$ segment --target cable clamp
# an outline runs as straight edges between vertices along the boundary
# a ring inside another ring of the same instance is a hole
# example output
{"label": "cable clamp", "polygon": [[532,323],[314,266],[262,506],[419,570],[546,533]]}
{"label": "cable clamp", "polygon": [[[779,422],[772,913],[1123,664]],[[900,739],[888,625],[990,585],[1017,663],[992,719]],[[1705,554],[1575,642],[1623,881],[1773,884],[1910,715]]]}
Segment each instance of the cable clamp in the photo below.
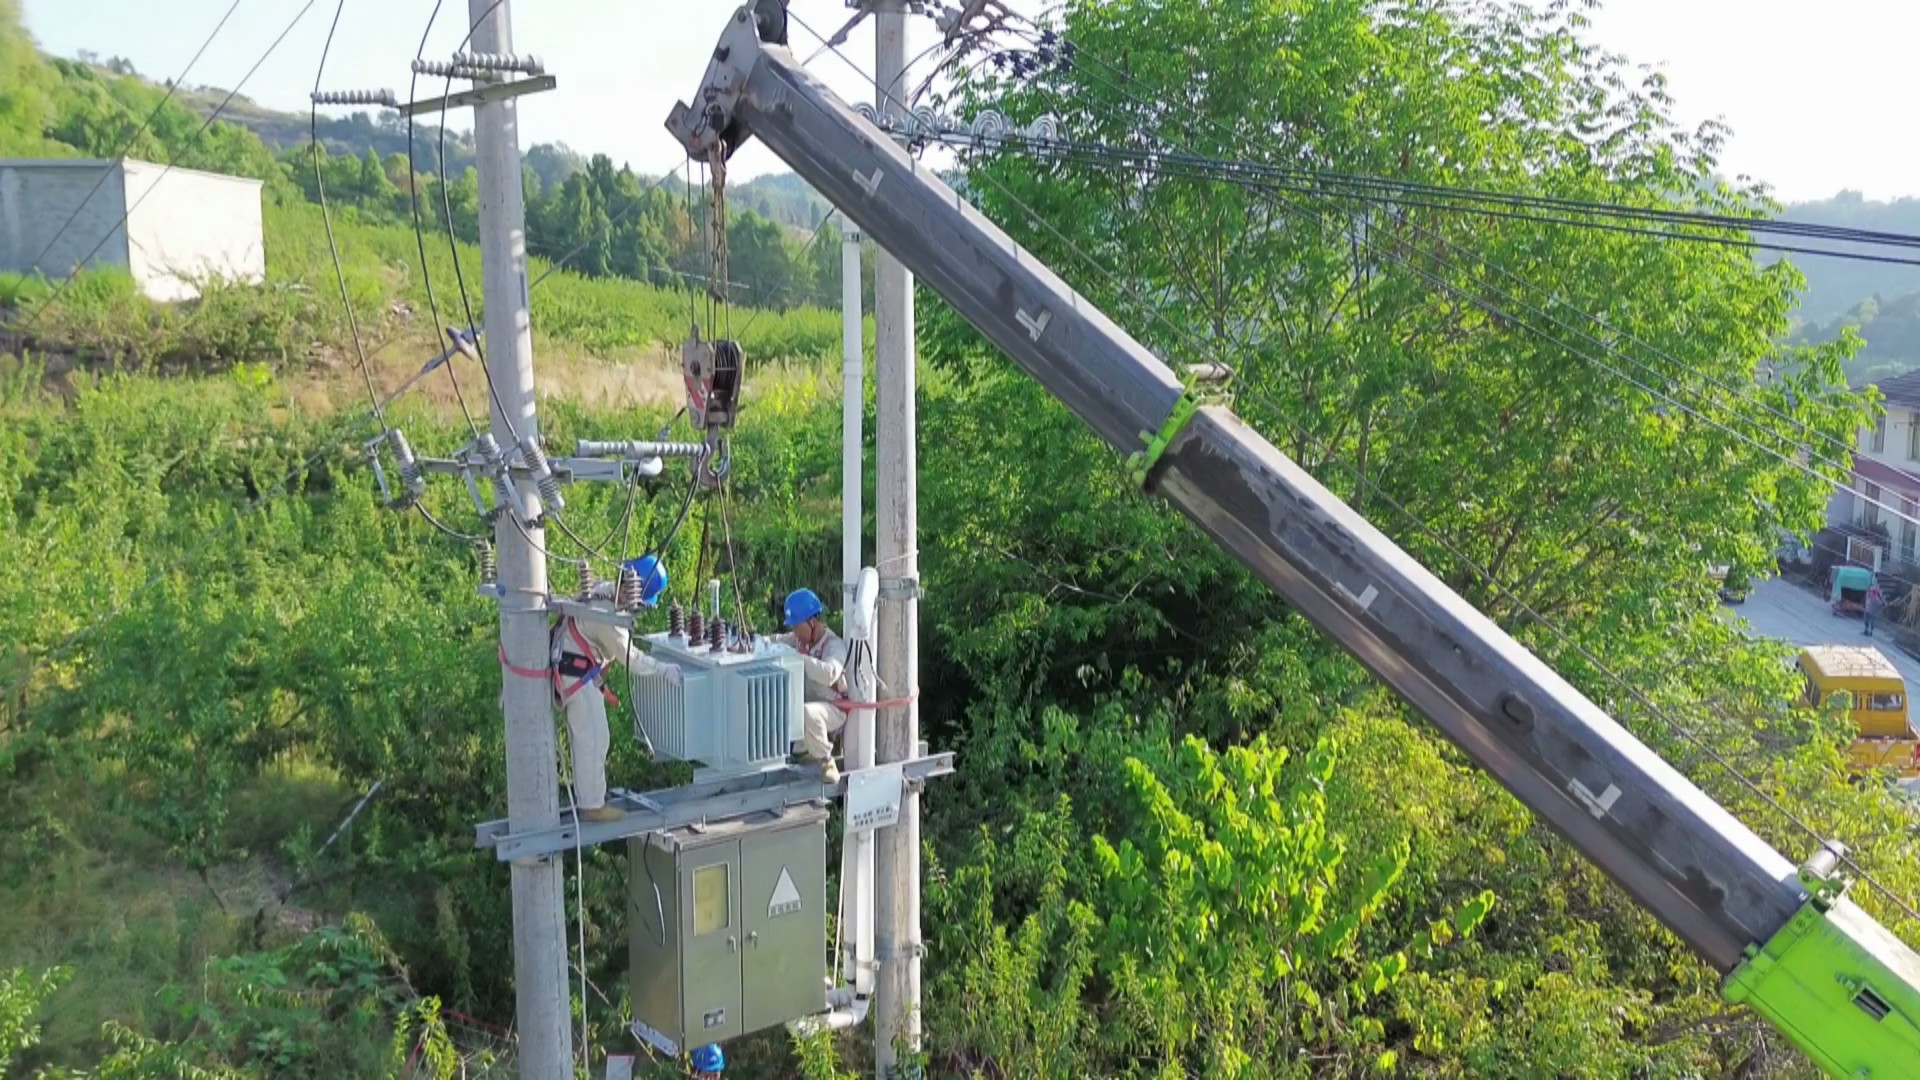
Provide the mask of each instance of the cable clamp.
{"label": "cable clamp", "polygon": [[889,944],[876,943],[874,954],[876,960],[882,962],[905,959],[915,959],[922,958],[927,954],[924,944],[915,940],[904,948],[896,948]]}

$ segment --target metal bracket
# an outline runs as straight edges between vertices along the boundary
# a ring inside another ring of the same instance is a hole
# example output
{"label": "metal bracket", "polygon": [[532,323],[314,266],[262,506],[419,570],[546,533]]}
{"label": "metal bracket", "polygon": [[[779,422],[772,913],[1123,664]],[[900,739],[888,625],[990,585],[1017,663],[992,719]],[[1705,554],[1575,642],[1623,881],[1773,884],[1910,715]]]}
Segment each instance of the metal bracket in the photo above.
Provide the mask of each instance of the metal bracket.
{"label": "metal bracket", "polygon": [[[560,457],[547,459],[554,478],[569,482],[627,482],[636,471],[645,476],[659,475],[659,468],[648,469],[649,459],[608,460],[596,457]],[[475,463],[447,459],[423,457],[419,459],[420,468],[428,472],[457,476],[468,475],[476,471]],[[517,478],[533,479],[534,473],[523,461],[509,464],[509,470]]]}
{"label": "metal bracket", "polygon": [[876,960],[882,962],[893,960],[915,958],[924,958],[926,951],[924,943],[915,940],[902,949],[876,943],[875,952]]}
{"label": "metal bracket", "polygon": [[[546,604],[547,610],[566,616],[586,621],[605,624],[629,631],[633,629],[635,613],[618,611],[608,608],[582,602],[576,599],[565,599],[551,596]],[[636,641],[638,647],[642,642]]]}
{"label": "metal bracket", "polygon": [[882,598],[893,599],[917,599],[922,596],[918,579],[911,577],[881,577],[877,595]]}
{"label": "metal bracket", "polygon": [[398,105],[400,115],[409,116],[455,108],[508,100],[526,95],[556,89],[557,77],[547,75],[510,82],[481,86],[441,97],[408,102]]}
{"label": "metal bracket", "polygon": [[666,123],[667,130],[697,159],[705,160],[717,144],[722,144],[729,159],[745,140],[747,132],[733,120],[735,107],[761,48],[756,22],[749,8],[743,7],[737,11],[723,32],[702,80],[697,102],[692,105],[676,102]]}
{"label": "metal bracket", "polygon": [[1145,488],[1153,469],[1170,444],[1197,412],[1198,402],[1190,390],[1178,399],[1157,433],[1142,431],[1140,436],[1147,446],[1129,457],[1129,469],[1136,483]]}
{"label": "metal bracket", "polygon": [[[715,779],[638,795],[618,789],[609,792],[608,804],[623,811],[623,818],[607,822],[579,821],[570,810],[563,810],[557,827],[512,834],[506,819],[480,823],[475,830],[475,847],[492,847],[499,861],[508,862],[551,855],[581,846],[610,843],[649,833],[781,810],[792,805],[838,799],[845,793],[847,777],[834,784],[823,784],[817,768],[780,764],[756,773]],[[911,781],[953,774],[954,753],[947,751],[902,762],[903,773]]]}

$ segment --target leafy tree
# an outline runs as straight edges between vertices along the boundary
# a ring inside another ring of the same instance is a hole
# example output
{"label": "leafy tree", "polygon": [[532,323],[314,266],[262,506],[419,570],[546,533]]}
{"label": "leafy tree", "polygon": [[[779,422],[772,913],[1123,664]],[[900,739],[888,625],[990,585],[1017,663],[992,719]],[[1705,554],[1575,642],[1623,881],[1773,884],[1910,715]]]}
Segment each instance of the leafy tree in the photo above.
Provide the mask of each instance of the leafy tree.
{"label": "leafy tree", "polygon": [[58,968],[33,976],[23,969],[16,968],[9,971],[0,971],[0,1070],[4,1070],[15,1055],[34,1046],[39,1041],[40,1029],[35,1020],[48,999],[71,977],[71,970]]}
{"label": "leafy tree", "polygon": [[45,63],[22,25],[18,0],[0,0],[0,156],[39,156],[50,152],[46,133],[55,116],[54,92],[56,84],[55,74]]}
{"label": "leafy tree", "polygon": [[[1644,694],[1745,774],[1791,774],[1795,804],[1847,831],[1882,837],[1884,825],[1843,826],[1826,735],[1784,721],[1789,690],[1775,655],[1721,623],[1703,562],[1765,565],[1779,528],[1816,528],[1829,483],[1796,467],[1799,428],[1844,440],[1865,414],[1840,377],[1846,346],[1780,349],[1799,278],[1722,249],[1341,202],[1073,160],[1003,154],[972,159],[966,186],[988,214],[1158,351],[1178,361],[1224,359],[1238,371],[1237,411],[1787,852],[1808,842],[1639,702]],[[995,363],[937,303],[923,311],[923,353],[961,382],[978,422],[926,409],[942,446],[925,451],[924,533],[946,542],[925,573],[943,600],[931,653],[961,671],[970,704],[928,716],[1008,786],[967,809],[1021,834],[1021,815],[1065,786],[1080,814],[1100,819],[1072,753],[1050,760],[1061,716],[1125,724],[1167,700],[1172,731],[1233,743],[1265,733],[1302,753],[1319,742],[1364,684],[1357,670],[1178,525],[1145,522],[1121,501],[1126,478],[1043,394],[990,376]],[[1073,63],[1038,77],[1007,81],[983,64],[960,96],[1023,121],[1049,113],[1076,139],[1640,205],[1771,213],[1758,192],[1710,184],[1721,132],[1676,128],[1662,84],[1628,77],[1567,12],[1431,3],[1232,4],[1182,8],[1122,0],[1066,5],[1059,26],[1077,46]],[[1410,1031],[1381,1050],[1446,1069],[1480,1059],[1507,1073],[1732,1066],[1765,1049],[1755,1032],[1664,1041],[1655,1032],[1715,1010],[1711,973],[1549,835],[1505,816],[1454,821],[1496,864],[1435,861],[1380,922],[1409,935],[1482,887],[1550,918],[1497,927],[1487,949],[1396,993]],[[1538,1023],[1567,1042],[1492,1039],[1516,992],[1538,994]],[[1366,813],[1340,819],[1378,838],[1417,827],[1382,784]],[[1499,805],[1486,779],[1459,772],[1435,804]],[[1050,461],[1051,470],[968,473],[961,460]],[[1908,841],[1888,842],[1875,858],[1880,871],[1903,877]],[[1762,363],[1792,374],[1737,400],[1721,388],[1751,386]],[[1540,959],[1579,952],[1584,967],[1571,985]],[[1581,1024],[1603,1000],[1623,1019],[1603,1030]],[[1375,737],[1396,744],[1431,737],[1374,724]]]}

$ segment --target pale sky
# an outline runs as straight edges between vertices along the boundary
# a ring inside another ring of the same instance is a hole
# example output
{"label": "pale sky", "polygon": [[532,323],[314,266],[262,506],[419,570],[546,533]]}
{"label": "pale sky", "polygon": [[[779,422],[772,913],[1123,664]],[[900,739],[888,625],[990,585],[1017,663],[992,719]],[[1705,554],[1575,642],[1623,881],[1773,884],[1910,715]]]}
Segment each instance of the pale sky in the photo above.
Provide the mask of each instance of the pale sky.
{"label": "pale sky", "polygon": [[[1591,15],[1595,41],[1666,72],[1683,121],[1719,117],[1735,130],[1722,168],[1765,180],[1787,201],[1826,197],[1848,187],[1875,199],[1920,194],[1920,140],[1913,137],[1911,111],[1920,94],[1920,4],[1898,0],[1610,0]],[[694,90],[720,29],[740,0],[519,0],[513,5],[516,50],[540,55],[559,80],[558,90],[522,100],[522,145],[556,140],[656,175],[685,160],[662,126],[670,106]],[[88,48],[104,57],[124,55],[155,80],[179,73],[232,0],[25,0],[25,19],[44,50],[63,56]],[[324,83],[328,89],[387,87],[405,98],[411,62],[432,4],[427,0],[348,0]],[[186,81],[231,88],[306,0],[241,0],[239,9]],[[320,0],[242,92],[267,106],[304,111],[334,3]],[[809,67],[847,100],[872,100],[872,86],[831,53],[822,53]],[[466,0],[446,0],[426,55],[443,59],[465,31]],[[824,35],[848,18],[844,0],[793,0],[793,13]],[[732,171],[738,178],[784,168],[757,144],[741,152]],[[869,19],[841,50],[870,72],[873,48]],[[910,53],[934,42],[929,19],[915,19]],[[797,54],[810,55],[818,43],[797,25],[791,32]],[[1007,0],[1014,10],[1034,14],[1051,0]]]}

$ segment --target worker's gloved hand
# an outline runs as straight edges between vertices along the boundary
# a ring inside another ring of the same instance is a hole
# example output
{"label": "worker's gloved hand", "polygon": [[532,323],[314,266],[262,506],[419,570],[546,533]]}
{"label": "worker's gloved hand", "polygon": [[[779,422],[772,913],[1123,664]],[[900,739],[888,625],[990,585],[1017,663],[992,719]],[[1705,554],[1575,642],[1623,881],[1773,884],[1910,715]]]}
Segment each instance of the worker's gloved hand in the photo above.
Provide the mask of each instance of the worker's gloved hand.
{"label": "worker's gloved hand", "polygon": [[669,663],[664,670],[664,677],[669,684],[675,686],[681,685],[683,681],[683,676],[680,667]]}

